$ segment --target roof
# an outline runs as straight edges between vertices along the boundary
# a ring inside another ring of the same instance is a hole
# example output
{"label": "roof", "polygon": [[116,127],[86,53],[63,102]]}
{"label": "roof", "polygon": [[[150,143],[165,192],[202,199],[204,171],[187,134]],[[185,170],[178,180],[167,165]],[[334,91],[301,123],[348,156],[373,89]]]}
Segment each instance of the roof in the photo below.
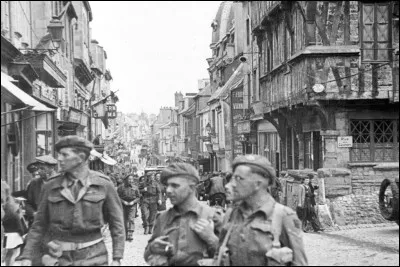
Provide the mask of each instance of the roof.
{"label": "roof", "polygon": [[203,89],[201,92],[199,92],[197,96],[211,96],[211,86],[210,84],[208,85],[204,88]]}
{"label": "roof", "polygon": [[216,26],[212,33],[212,43],[217,43],[223,39],[232,27],[232,22],[234,18],[233,1],[223,1],[220,5],[220,6],[215,17],[214,22],[216,22]]}
{"label": "roof", "polygon": [[244,78],[244,66],[242,62],[225,84],[225,85],[217,89],[208,101],[208,103],[212,102],[215,100],[220,99],[218,98],[223,97],[227,96],[230,91],[231,90],[237,88],[243,82]]}
{"label": "roof", "polygon": [[211,107],[207,106],[206,107],[202,109],[202,110],[198,112],[198,114],[202,114],[207,112],[211,109],[209,108]]}

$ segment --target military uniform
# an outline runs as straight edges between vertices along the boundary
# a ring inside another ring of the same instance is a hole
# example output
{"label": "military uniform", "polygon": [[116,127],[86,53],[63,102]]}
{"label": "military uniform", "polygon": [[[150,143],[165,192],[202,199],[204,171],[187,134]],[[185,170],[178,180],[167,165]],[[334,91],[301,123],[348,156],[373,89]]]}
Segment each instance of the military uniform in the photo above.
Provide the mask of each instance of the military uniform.
{"label": "military uniform", "polygon": [[[117,193],[110,179],[102,173],[89,170],[88,176],[80,179],[73,177],[68,173],[62,173],[50,178],[43,188],[40,204],[34,222],[28,235],[25,248],[20,259],[32,259],[35,247],[43,240],[44,244],[51,245],[51,241],[56,242],[59,246],[61,254],[56,256],[49,250],[50,254],[57,258],[61,266],[72,265],[77,266],[108,265],[108,255],[101,231],[103,226],[108,223],[112,238],[113,248],[113,259],[118,260],[123,257],[125,237],[122,206]],[[63,147],[81,147],[92,149],[93,145],[89,141],[77,136],[67,136],[59,140],[56,145],[56,150],[60,151]]]}
{"label": "military uniform", "polygon": [[145,230],[145,234],[151,233],[154,223],[155,217],[156,219],[158,201],[162,199],[162,195],[161,190],[157,182],[153,181],[145,181],[141,186],[141,193],[142,197],[141,202],[141,209],[143,224]]}
{"label": "military uniform", "polygon": [[[227,245],[230,252],[230,264],[233,266],[268,266],[268,261],[265,255],[269,248],[271,248],[273,239],[271,221],[271,214],[276,205],[280,205],[271,197],[269,201],[263,205],[257,210],[250,214],[247,213],[243,203],[238,205],[227,211],[228,216],[225,217],[220,237],[220,241],[222,241],[231,225],[236,225],[232,229]],[[303,245],[302,236],[301,223],[296,214],[292,209],[285,206],[282,227],[282,233],[280,237],[281,246],[293,249],[293,265],[307,265],[307,260]]]}
{"label": "military uniform", "polygon": [[[245,199],[235,205],[226,212],[220,238],[220,246],[226,241],[226,246],[229,251],[229,265],[236,266],[264,266],[282,264],[285,257],[281,257],[286,252],[292,250],[293,255],[289,262],[293,265],[307,265],[307,261],[302,238],[303,232],[301,228],[301,223],[296,214],[293,210],[276,202],[272,196],[268,194],[266,189],[260,188],[259,190],[265,190],[265,195],[263,201],[256,208],[250,209]],[[247,155],[240,156],[234,160],[232,168],[234,172],[236,167],[243,165],[252,168],[252,172],[256,173],[269,180],[270,187],[275,177],[275,170],[266,158],[258,155]],[[231,183],[234,182],[235,177],[233,176]],[[273,251],[275,257],[270,256]],[[263,193],[263,191],[258,191],[257,193]]]}
{"label": "military uniform", "polygon": [[197,204],[184,214],[179,213],[175,207],[169,209],[158,214],[156,220],[153,234],[149,241],[145,251],[145,260],[148,262],[152,255],[149,244],[158,237],[166,235],[169,237],[168,241],[172,243],[174,247],[174,253],[167,260],[169,266],[198,266],[197,261],[206,257],[213,257],[216,247],[211,247],[197,235],[195,231],[190,228],[201,218],[208,219],[213,219],[216,233],[221,225],[223,216],[214,208],[208,206],[198,201]]}
{"label": "military uniform", "polygon": [[[117,191],[119,196],[124,202],[122,203],[123,205],[124,217],[125,227],[126,239],[128,240],[132,240],[132,235],[134,231],[135,227],[134,219],[136,214],[137,208],[137,203],[131,204],[129,203],[139,199],[140,199],[141,196],[138,187],[134,185],[129,185],[123,184],[119,186]],[[126,202],[130,204],[123,203]]]}

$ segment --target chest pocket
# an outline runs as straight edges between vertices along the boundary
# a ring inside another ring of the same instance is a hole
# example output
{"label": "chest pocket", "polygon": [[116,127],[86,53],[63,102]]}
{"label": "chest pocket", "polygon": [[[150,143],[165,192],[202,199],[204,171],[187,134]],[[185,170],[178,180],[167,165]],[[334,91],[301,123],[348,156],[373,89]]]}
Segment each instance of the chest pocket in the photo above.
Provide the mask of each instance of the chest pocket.
{"label": "chest pocket", "polygon": [[103,204],[105,200],[105,194],[99,193],[95,192],[97,193],[86,193],[83,197],[81,201],[82,201],[82,211],[86,220],[84,221],[89,221],[99,225],[104,222],[103,221],[102,213]]}
{"label": "chest pocket", "polygon": [[249,232],[250,239],[248,240],[249,244],[249,250],[254,254],[258,254],[259,257],[264,258],[265,253],[268,251],[268,248],[271,248],[273,239],[274,239],[272,232],[272,227],[270,223],[268,222],[253,222],[250,226],[250,234]]}
{"label": "chest pocket", "polygon": [[49,215],[50,221],[51,223],[60,224],[64,227],[66,227],[71,224],[72,219],[72,215],[74,207],[72,203],[71,203],[61,195],[49,195],[47,200],[48,200]]}

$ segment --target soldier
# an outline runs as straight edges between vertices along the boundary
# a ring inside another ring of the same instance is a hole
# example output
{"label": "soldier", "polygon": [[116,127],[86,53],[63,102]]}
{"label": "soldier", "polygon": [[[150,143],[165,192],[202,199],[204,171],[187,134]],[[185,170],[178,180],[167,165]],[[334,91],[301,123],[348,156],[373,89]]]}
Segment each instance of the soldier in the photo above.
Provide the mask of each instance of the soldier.
{"label": "soldier", "polygon": [[111,181],[107,176],[89,169],[88,160],[93,144],[79,136],[67,136],[60,139],[55,145],[62,174],[51,177],[43,187],[40,205],[31,229],[28,235],[25,248],[21,257],[23,266],[30,266],[33,250],[41,240],[49,247],[48,254],[43,256],[42,261],[46,264],[57,264],[61,266],[74,265],[108,265],[108,255],[101,231],[104,224],[108,223],[110,228],[113,246],[113,266],[119,266],[123,255],[125,238],[124,231],[122,206],[117,193]]}
{"label": "soldier", "polygon": [[157,210],[160,211],[166,210],[166,202],[167,198],[166,193],[166,186],[161,183],[161,173],[159,172],[155,175],[155,179],[161,190],[162,200],[162,204],[160,205],[158,205]]}
{"label": "soldier", "polygon": [[209,195],[210,205],[211,206],[219,205],[223,208],[225,208],[225,204],[226,200],[225,190],[224,186],[226,185],[226,179],[220,174],[218,175],[213,177],[210,180],[211,185],[210,186],[210,191],[206,193]]}
{"label": "soldier", "polygon": [[232,168],[234,173],[230,181],[226,186],[227,198],[237,204],[226,212],[222,232],[220,236],[220,247],[218,251],[218,261],[224,260],[224,265],[247,266],[257,266],[279,264],[308,265],[302,239],[301,223],[293,210],[278,203],[274,200],[269,191],[275,177],[275,170],[266,158],[258,155],[246,155],[238,157],[234,160]]}
{"label": "soldier", "polygon": [[161,181],[167,188],[167,195],[173,205],[173,207],[158,214],[156,220],[153,234],[149,241],[144,254],[144,258],[150,265],[191,266],[196,266],[201,259],[206,255],[212,258],[218,244],[218,230],[221,224],[222,219],[221,215],[214,209],[198,201],[195,195],[196,185],[199,181],[198,171],[191,165],[186,163],[175,163],[164,169],[161,175]]}
{"label": "soldier", "polygon": [[27,187],[26,215],[30,225],[32,225],[34,217],[37,211],[40,201],[42,194],[42,189],[45,183],[47,183],[48,178],[53,176],[56,174],[57,160],[48,154],[44,156],[36,157],[36,161],[28,165],[27,170],[36,170],[37,176],[31,180]]}
{"label": "soldier", "polygon": [[144,234],[152,234],[153,227],[155,218],[157,213],[157,205],[162,205],[162,195],[161,190],[159,186],[155,180],[155,174],[151,171],[146,178],[143,185],[141,187],[141,192],[142,196],[141,207],[142,217],[144,230]]}
{"label": "soldier", "polygon": [[136,213],[137,208],[137,204],[139,201],[141,196],[138,187],[134,183],[134,176],[130,174],[125,179],[123,184],[119,186],[117,191],[120,198],[123,206],[124,216],[125,227],[126,239],[128,241],[133,241],[133,234],[135,226],[134,220]]}

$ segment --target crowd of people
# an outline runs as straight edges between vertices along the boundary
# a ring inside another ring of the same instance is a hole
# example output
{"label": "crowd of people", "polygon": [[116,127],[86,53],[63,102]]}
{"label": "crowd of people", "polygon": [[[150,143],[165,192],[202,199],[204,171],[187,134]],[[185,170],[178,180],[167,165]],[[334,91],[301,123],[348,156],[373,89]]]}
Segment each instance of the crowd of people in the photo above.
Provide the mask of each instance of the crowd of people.
{"label": "crowd of people", "polygon": [[[117,176],[90,170],[88,160],[93,144],[79,136],[65,136],[54,145],[59,157],[42,156],[27,167],[33,178],[25,191],[11,193],[7,184],[1,181],[2,258],[7,266],[12,266],[15,260],[19,260],[23,266],[40,265],[50,266],[61,265],[91,266],[109,264],[108,255],[102,234],[104,227],[108,226],[112,239],[112,266],[119,266],[124,254],[125,242],[132,242],[138,210],[141,211],[144,234],[151,236],[146,247],[144,258],[151,266],[206,265],[214,266],[229,265],[264,265],[283,264],[306,265],[307,261],[301,234],[306,230],[307,221],[311,222],[314,231],[323,231],[315,212],[315,192],[318,188],[312,185],[308,177],[300,187],[298,206],[296,211],[279,203],[280,184],[273,167],[266,158],[258,155],[246,155],[237,157],[232,163],[232,173],[198,173],[195,167],[187,163],[174,163],[160,171],[140,173],[135,169]],[[168,196],[173,207],[167,210],[166,202]]]}

